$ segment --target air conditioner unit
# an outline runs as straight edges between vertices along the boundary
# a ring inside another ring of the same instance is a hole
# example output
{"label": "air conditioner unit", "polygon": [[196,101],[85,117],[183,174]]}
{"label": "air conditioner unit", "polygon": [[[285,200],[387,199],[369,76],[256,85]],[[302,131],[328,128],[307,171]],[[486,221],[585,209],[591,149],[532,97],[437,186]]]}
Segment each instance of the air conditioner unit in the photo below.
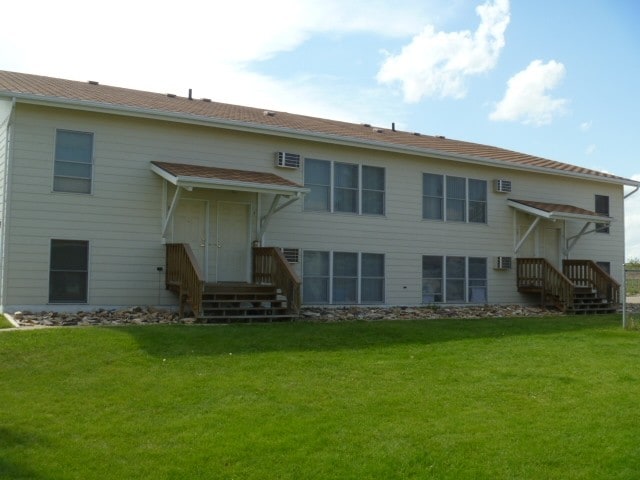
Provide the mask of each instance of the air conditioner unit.
{"label": "air conditioner unit", "polygon": [[510,193],[512,190],[512,184],[510,180],[499,179],[495,179],[497,180],[494,180],[494,191],[498,193]]}
{"label": "air conditioner unit", "polygon": [[276,152],[275,157],[275,166],[282,168],[287,168],[296,169],[300,168],[301,158],[299,154],[283,152]]}
{"label": "air conditioner unit", "polygon": [[508,270],[512,268],[512,257],[506,256],[499,256],[495,258],[495,264],[494,268],[497,270]]}
{"label": "air conditioner unit", "polygon": [[294,264],[299,262],[300,253],[299,249],[295,248],[282,248],[282,251],[283,255],[288,262]]}

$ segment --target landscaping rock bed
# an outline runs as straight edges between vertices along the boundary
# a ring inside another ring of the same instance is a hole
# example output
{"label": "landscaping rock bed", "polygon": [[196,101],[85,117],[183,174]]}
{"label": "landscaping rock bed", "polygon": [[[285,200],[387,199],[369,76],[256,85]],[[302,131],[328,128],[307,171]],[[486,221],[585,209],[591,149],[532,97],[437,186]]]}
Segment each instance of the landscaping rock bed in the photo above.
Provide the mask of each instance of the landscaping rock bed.
{"label": "landscaping rock bed", "polygon": [[[298,320],[307,321],[332,322],[362,320],[366,321],[464,318],[536,317],[561,314],[556,310],[532,306],[510,305],[486,305],[462,307],[435,306],[401,307],[323,307],[303,308]],[[181,318],[177,312],[150,307],[133,307],[124,309],[112,310],[100,309],[95,311],[70,313],[42,312],[16,312],[13,316],[14,321],[21,326],[57,326],[128,325],[169,324],[194,324],[199,322],[192,317]],[[627,308],[640,311],[640,304],[631,306],[628,304]]]}

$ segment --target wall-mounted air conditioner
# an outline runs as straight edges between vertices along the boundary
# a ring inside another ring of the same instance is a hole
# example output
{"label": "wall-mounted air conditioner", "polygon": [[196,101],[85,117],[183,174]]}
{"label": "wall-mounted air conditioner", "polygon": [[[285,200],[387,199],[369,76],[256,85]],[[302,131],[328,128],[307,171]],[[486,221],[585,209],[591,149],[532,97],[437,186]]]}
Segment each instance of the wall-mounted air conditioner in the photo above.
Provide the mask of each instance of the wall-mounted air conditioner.
{"label": "wall-mounted air conditioner", "polygon": [[497,193],[510,193],[512,190],[512,182],[509,180],[501,179],[497,179],[495,180],[494,181],[494,191]]}
{"label": "wall-mounted air conditioner", "polygon": [[295,248],[282,248],[282,251],[283,255],[288,262],[293,264],[298,263],[299,263],[300,251],[299,249]]}
{"label": "wall-mounted air conditioner", "polygon": [[301,157],[299,154],[284,152],[275,152],[275,166],[282,168],[287,168],[296,169],[300,168],[301,161]]}
{"label": "wall-mounted air conditioner", "polygon": [[512,268],[512,257],[506,256],[499,256],[495,258],[495,262],[494,267],[497,270],[508,270]]}

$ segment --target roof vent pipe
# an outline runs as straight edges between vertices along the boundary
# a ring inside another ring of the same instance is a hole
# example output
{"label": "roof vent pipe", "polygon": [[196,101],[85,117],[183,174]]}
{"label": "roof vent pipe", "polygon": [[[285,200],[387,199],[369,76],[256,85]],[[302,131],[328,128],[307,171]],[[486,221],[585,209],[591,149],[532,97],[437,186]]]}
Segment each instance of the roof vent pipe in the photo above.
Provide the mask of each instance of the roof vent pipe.
{"label": "roof vent pipe", "polygon": [[394,131],[396,131],[395,125],[395,122],[392,122],[392,131],[396,132]]}
{"label": "roof vent pipe", "polygon": [[190,88],[188,92],[188,99],[190,100],[194,99],[192,97],[192,89]]}

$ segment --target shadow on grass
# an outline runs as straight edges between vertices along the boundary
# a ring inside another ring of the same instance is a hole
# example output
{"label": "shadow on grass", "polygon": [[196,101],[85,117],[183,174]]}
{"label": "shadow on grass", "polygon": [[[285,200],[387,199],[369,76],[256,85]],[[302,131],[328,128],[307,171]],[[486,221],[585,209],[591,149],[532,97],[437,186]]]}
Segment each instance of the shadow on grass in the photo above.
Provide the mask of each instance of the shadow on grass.
{"label": "shadow on grass", "polygon": [[269,324],[197,325],[187,326],[179,325],[128,327],[121,331],[131,334],[143,349],[153,355],[167,357],[257,353],[285,351],[324,351],[355,350],[405,344],[429,344],[470,339],[495,339],[504,337],[534,335],[549,335],[573,332],[598,331],[615,328],[620,324],[620,315],[604,315],[600,316],[565,316],[534,318],[465,319],[446,319],[409,321],[341,322],[335,323],[301,322]]}
{"label": "shadow on grass", "polygon": [[[22,462],[17,461],[23,457],[18,453],[33,446],[42,444],[43,440],[38,435],[16,432],[0,426],[0,478],[4,480],[15,480],[22,479],[26,480],[53,479],[49,474],[45,477],[35,472]],[[11,451],[17,452],[14,456],[9,455]]]}

